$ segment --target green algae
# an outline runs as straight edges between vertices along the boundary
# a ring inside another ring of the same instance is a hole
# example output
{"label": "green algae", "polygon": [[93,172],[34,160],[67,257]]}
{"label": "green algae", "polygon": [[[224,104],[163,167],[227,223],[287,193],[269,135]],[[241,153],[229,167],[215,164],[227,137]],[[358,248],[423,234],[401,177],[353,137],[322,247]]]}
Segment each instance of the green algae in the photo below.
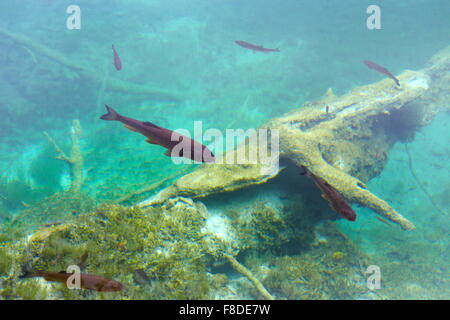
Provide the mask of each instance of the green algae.
{"label": "green algae", "polygon": [[[27,245],[28,257],[35,257],[28,261],[31,270],[49,270],[53,271],[66,270],[68,266],[80,263],[81,258],[86,252],[88,256],[82,272],[100,275],[120,281],[126,288],[124,292],[110,294],[72,290],[57,285],[59,298],[70,299],[101,298],[127,299],[131,298],[162,299],[204,299],[209,297],[210,283],[206,270],[207,248],[200,231],[203,219],[195,208],[191,208],[186,205],[175,204],[165,210],[158,208],[147,210],[110,205],[103,206],[93,213],[83,214],[77,218],[77,223],[54,227],[54,232],[40,232],[34,234]],[[150,285],[143,288],[132,279],[136,269],[142,269],[152,280]],[[18,282],[29,282],[28,278]]]}
{"label": "green algae", "polygon": [[[324,219],[301,204],[287,204],[276,210],[268,202],[256,202],[247,215],[231,211],[227,212],[238,241],[238,245],[223,240],[205,230],[205,222],[208,214],[204,205],[186,198],[167,199],[160,207],[143,208],[106,204],[93,211],[74,216],[65,223],[38,229],[29,237],[13,242],[6,242],[0,253],[0,271],[4,273],[0,287],[0,296],[5,299],[207,299],[230,295],[229,284],[236,281],[229,279],[223,254],[234,254],[247,267],[276,299],[325,299],[330,298],[349,299],[366,292],[362,271],[367,263],[366,257],[331,223],[319,222]],[[79,265],[82,273],[94,274],[119,281],[124,285],[125,291],[108,293],[85,290],[71,290],[59,283],[48,283],[41,279],[18,278],[25,273],[39,270],[58,271],[65,270],[72,265]],[[241,281],[237,284],[250,297],[261,297],[250,281]],[[135,278],[138,269],[144,280]],[[221,270],[213,268],[222,264]],[[28,285],[30,290],[25,292]]]}
{"label": "green algae", "polygon": [[[326,241],[318,242],[307,252],[298,255],[277,257],[273,259],[271,268],[263,283],[271,292],[280,298],[289,299],[353,299],[357,296],[366,293],[369,289],[365,286],[364,267],[367,263],[367,257],[357,250],[345,236],[331,223],[326,223],[316,229]],[[334,256],[335,251],[342,253],[341,258],[336,260]]]}

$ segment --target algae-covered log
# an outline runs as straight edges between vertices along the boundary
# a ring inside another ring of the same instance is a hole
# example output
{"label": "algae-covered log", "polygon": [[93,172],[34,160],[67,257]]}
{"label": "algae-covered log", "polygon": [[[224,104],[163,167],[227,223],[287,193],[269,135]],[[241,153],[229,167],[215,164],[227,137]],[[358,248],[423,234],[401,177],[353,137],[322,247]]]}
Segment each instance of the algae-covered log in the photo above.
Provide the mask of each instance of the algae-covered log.
{"label": "algae-covered log", "polygon": [[[300,108],[267,122],[262,128],[279,130],[279,139],[280,159],[287,159],[299,167],[305,166],[315,175],[324,179],[348,200],[370,208],[382,216],[398,224],[405,230],[414,230],[414,225],[383,200],[379,198],[368,190],[364,183],[380,173],[384,166],[389,149],[395,142],[410,139],[419,128],[428,124],[441,109],[448,108],[448,100],[438,98],[441,96],[448,97],[447,87],[450,82],[448,72],[450,64],[450,48],[446,48],[431,59],[426,69],[420,72],[406,71],[399,76],[401,86],[397,87],[389,78],[377,83],[356,88],[344,96],[336,97],[330,89],[320,101],[306,103]],[[179,179],[175,183],[152,198],[139,204],[144,206],[160,203],[168,198],[180,195],[192,197],[204,197],[215,193],[233,191],[256,184],[263,183],[277,175],[277,171],[269,173],[261,169],[261,165],[247,164],[225,165],[221,164],[203,165],[203,166]],[[232,149],[225,154],[234,157],[237,151]],[[247,141],[238,148],[251,143]],[[258,144],[251,146],[258,149]]]}

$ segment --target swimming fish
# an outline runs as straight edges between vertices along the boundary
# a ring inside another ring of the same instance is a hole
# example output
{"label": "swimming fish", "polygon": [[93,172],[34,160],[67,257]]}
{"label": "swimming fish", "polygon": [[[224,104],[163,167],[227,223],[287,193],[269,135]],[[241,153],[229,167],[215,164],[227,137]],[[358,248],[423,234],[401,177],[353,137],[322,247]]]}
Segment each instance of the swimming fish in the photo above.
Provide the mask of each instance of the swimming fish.
{"label": "swimming fish", "polygon": [[[84,289],[100,291],[101,292],[110,292],[121,291],[125,288],[120,282],[110,279],[105,278],[100,276],[89,274],[80,274],[80,287]],[[59,272],[55,272],[37,271],[37,272],[24,275],[20,278],[43,277],[46,281],[53,282],[59,282],[63,283],[67,285],[67,279],[74,274],[63,271]]]}
{"label": "swimming fish", "polygon": [[114,56],[114,65],[116,69],[116,70],[120,71],[122,69],[122,65],[121,60],[116,50],[115,51],[115,47],[116,46],[112,45],[112,48]]}
{"label": "swimming fish", "polygon": [[393,80],[396,84],[398,86],[400,86],[400,83],[398,79],[391,73],[385,68],[373,62],[366,60],[362,61],[371,69],[375,70],[387,76]]}
{"label": "swimming fish", "polygon": [[255,45],[244,41],[236,40],[235,43],[238,44],[238,45],[248,49],[253,50],[253,52],[257,51],[262,52],[279,52],[281,51],[277,48],[275,49],[271,49],[265,48],[262,46]]}
{"label": "swimming fish", "polygon": [[303,168],[306,174],[312,178],[317,186],[321,189],[322,193],[322,197],[329,202],[331,208],[338,213],[344,218],[350,221],[356,221],[356,214],[340,193],[339,193],[330,185],[324,180],[320,177],[316,176],[304,167]]}
{"label": "swimming fish", "polygon": [[375,216],[376,219],[385,224],[390,225],[390,223],[384,219],[381,218],[377,216]]}
{"label": "swimming fish", "polygon": [[[165,155],[171,157],[184,157],[199,162],[214,162],[215,160],[214,154],[209,149],[209,148],[192,139],[168,129],[160,127],[150,122],[144,122],[123,116],[119,114],[112,108],[105,104],[108,113],[99,118],[103,120],[109,120],[122,122],[126,128],[132,131],[137,132],[147,137],[146,142],[152,144],[159,145],[167,149]],[[181,148],[177,155],[176,151],[172,152],[175,146],[176,146],[180,143],[184,144],[181,146],[190,146],[190,152],[184,153],[185,148]],[[171,139],[175,138],[174,141]]]}

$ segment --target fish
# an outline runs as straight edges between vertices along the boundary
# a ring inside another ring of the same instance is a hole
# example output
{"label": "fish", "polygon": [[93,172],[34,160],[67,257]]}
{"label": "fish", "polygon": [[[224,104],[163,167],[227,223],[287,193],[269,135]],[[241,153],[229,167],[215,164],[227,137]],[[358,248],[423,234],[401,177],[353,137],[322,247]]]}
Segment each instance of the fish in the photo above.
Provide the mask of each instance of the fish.
{"label": "fish", "polygon": [[[125,288],[120,282],[111,279],[105,278],[101,276],[89,274],[80,274],[80,287],[84,289],[91,290],[102,292],[114,292],[121,291]],[[63,271],[59,272],[39,271],[33,273],[26,274],[20,277],[21,278],[41,277],[50,282],[58,282],[63,283],[67,285],[67,280],[74,274]]]}
{"label": "fish", "polygon": [[252,50],[254,52],[258,51],[261,52],[279,52],[281,51],[277,48],[275,49],[271,49],[265,48],[262,46],[255,45],[244,41],[236,40],[235,43],[242,47]]}
{"label": "fish", "polygon": [[388,221],[377,216],[375,216],[376,219],[385,224],[390,225],[390,223]]}
{"label": "fish", "polygon": [[400,86],[400,83],[398,79],[390,72],[385,68],[373,62],[366,60],[364,60],[363,63],[367,65],[369,68],[377,71],[385,75],[390,78],[395,82],[397,86]]}
{"label": "fish", "polygon": [[305,172],[301,174],[305,174],[312,178],[316,185],[321,189],[322,193],[322,198],[328,201],[331,208],[344,218],[350,221],[356,221],[356,214],[349,204],[346,201],[341,194],[337,192],[334,188],[323,179],[315,175],[308,170],[304,167]]}
{"label": "fish", "polygon": [[[99,118],[103,120],[118,121],[123,123],[127,129],[141,134],[147,137],[146,142],[161,146],[167,149],[165,155],[171,157],[184,157],[199,162],[215,162],[215,157],[209,148],[200,143],[185,136],[168,129],[156,125],[150,122],[144,122],[123,116],[119,114],[112,108],[105,104],[108,113]],[[179,143],[183,143],[185,145],[190,146],[190,152],[184,153],[182,148],[178,154],[172,151]],[[173,141],[171,137],[177,137],[177,140]]]}
{"label": "fish", "polygon": [[115,47],[113,43],[112,48],[114,56],[114,65],[116,69],[116,70],[120,71],[122,68],[122,63],[120,58],[116,50],[115,51]]}

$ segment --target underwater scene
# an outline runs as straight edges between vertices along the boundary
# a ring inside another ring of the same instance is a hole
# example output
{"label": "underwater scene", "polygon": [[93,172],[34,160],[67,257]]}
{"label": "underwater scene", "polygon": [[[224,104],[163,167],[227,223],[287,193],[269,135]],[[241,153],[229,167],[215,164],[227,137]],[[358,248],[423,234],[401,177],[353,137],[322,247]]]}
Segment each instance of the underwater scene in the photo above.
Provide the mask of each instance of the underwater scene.
{"label": "underwater scene", "polygon": [[224,0],[3,0],[0,7],[0,300],[161,300],[394,300],[405,299],[446,300],[450,298],[450,4],[449,0],[316,0]]}

